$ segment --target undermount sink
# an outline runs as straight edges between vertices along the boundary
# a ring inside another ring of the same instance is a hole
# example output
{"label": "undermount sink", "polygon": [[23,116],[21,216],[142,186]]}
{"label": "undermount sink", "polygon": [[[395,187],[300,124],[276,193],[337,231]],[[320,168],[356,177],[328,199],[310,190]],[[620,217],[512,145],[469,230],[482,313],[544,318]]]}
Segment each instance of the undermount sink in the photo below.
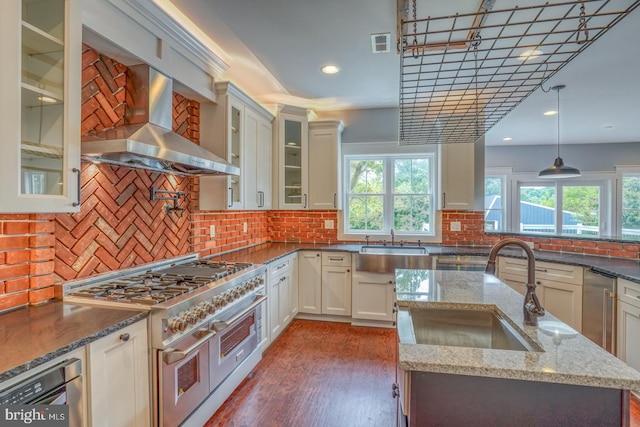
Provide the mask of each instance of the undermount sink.
{"label": "undermount sink", "polygon": [[407,320],[412,328],[416,344],[464,347],[524,351],[536,351],[532,345],[522,336],[499,314],[493,310],[487,309],[475,310],[471,309],[414,307],[400,310],[400,321],[408,327]]}
{"label": "undermount sink", "polygon": [[360,253],[365,254],[394,255],[427,255],[429,254],[426,248],[421,246],[362,246],[360,252]]}

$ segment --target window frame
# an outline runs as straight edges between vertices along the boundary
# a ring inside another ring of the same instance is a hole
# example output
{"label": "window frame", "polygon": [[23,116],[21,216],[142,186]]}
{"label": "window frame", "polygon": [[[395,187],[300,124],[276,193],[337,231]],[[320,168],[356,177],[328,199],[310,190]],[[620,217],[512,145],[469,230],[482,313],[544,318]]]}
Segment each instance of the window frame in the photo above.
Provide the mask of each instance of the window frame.
{"label": "window frame", "polygon": [[[430,232],[420,233],[408,233],[394,230],[396,243],[402,240],[429,242],[437,243],[441,241],[441,212],[437,209],[438,199],[437,188],[439,188],[439,162],[437,147],[425,146],[400,146],[396,143],[382,143],[357,143],[343,144],[341,160],[342,164],[342,198],[344,209],[338,217],[338,239],[348,241],[364,241],[366,236],[372,236],[372,241],[385,240],[391,240],[390,230],[393,226],[393,218],[392,205],[394,193],[394,164],[393,159],[404,159],[427,158],[429,163],[430,216]],[[348,217],[349,177],[349,160],[356,159],[379,159],[385,157],[385,185],[383,230],[362,232],[348,229]]]}
{"label": "window frame", "polygon": [[[549,180],[532,179],[529,177],[517,179],[515,184],[513,201],[510,205],[512,209],[511,219],[513,226],[518,226],[514,231],[518,233],[529,234],[539,234],[545,236],[570,236],[570,234],[562,233],[563,225],[562,219],[563,211],[561,208],[563,205],[564,187],[589,186],[600,187],[600,197],[599,204],[600,208],[599,217],[598,236],[593,237],[609,236],[611,232],[611,220],[612,216],[611,205],[609,196],[611,185],[609,180],[596,176],[584,176],[578,178]],[[520,231],[520,214],[521,186],[550,186],[555,188],[555,211],[554,232],[526,232]]]}

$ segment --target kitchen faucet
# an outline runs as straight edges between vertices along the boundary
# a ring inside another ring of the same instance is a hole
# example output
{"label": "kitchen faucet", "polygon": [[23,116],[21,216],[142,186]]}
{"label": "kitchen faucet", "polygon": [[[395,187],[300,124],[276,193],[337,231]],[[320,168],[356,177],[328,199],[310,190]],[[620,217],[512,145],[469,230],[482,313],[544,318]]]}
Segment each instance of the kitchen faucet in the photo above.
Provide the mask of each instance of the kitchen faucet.
{"label": "kitchen faucet", "polygon": [[390,230],[391,238],[391,245],[394,246],[394,238],[395,234],[393,229]]}
{"label": "kitchen faucet", "polygon": [[485,272],[489,274],[495,275],[496,267],[496,258],[499,251],[504,247],[510,245],[515,245],[521,247],[527,255],[528,264],[527,265],[528,274],[526,286],[527,290],[525,296],[523,305],[524,321],[523,323],[528,326],[538,326],[538,316],[544,316],[545,312],[538,299],[535,293],[536,284],[535,283],[535,259],[532,249],[524,242],[517,239],[506,239],[498,242],[491,249]]}

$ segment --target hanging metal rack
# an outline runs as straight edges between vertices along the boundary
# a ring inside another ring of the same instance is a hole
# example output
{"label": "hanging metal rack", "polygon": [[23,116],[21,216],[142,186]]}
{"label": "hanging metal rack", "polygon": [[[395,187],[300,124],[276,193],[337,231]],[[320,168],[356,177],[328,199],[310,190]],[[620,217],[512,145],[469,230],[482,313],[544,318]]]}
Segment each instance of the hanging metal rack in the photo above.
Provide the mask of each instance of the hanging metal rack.
{"label": "hanging metal rack", "polygon": [[[399,139],[401,145],[475,142],[535,90],[640,4],[640,0],[590,0],[554,3],[494,10],[492,1],[485,0],[477,12],[438,17],[416,18],[416,4],[413,0],[413,19],[407,19],[408,7],[398,7],[406,16],[399,16],[401,33],[398,45],[400,51],[400,94]],[[406,5],[407,0],[398,0]]]}

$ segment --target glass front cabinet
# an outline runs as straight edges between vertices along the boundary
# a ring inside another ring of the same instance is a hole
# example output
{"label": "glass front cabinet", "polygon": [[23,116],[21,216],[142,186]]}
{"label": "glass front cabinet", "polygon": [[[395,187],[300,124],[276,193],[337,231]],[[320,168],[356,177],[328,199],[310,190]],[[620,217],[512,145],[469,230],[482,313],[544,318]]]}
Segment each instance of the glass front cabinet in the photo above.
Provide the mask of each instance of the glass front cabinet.
{"label": "glass front cabinet", "polygon": [[0,69],[0,121],[3,131],[1,144],[0,171],[2,182],[0,189],[0,212],[25,213],[54,212],[74,212],[79,210],[80,158],[81,21],[79,0],[3,0],[0,4],[0,52],[4,64]]}
{"label": "glass front cabinet", "polygon": [[308,209],[309,205],[308,194],[308,126],[307,111],[296,107],[285,106],[280,108],[274,129],[274,144],[278,144],[274,151],[277,155],[277,164],[274,168],[274,182],[277,183],[274,202],[278,209]]}

